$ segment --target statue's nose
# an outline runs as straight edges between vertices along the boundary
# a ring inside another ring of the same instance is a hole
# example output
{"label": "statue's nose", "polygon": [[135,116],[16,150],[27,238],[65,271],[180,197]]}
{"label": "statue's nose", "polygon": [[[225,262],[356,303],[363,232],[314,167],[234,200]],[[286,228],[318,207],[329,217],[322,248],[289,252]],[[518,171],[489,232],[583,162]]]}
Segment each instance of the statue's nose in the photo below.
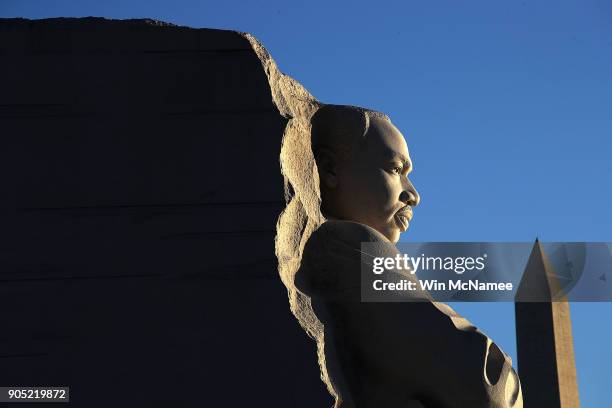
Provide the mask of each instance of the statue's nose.
{"label": "statue's nose", "polygon": [[402,187],[403,191],[400,195],[400,201],[401,201],[413,207],[419,204],[420,200],[420,196],[416,190],[414,186],[408,177],[402,177]]}
{"label": "statue's nose", "polygon": [[413,189],[404,190],[400,195],[400,201],[401,201],[413,207],[419,204],[420,200],[420,197],[416,190],[412,188]]}

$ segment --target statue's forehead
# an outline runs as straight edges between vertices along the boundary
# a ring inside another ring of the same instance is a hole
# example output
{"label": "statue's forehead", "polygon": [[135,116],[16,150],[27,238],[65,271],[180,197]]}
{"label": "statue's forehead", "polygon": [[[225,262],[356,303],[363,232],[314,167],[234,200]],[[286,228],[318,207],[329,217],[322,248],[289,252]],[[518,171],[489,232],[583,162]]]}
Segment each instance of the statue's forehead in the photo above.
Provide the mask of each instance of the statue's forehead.
{"label": "statue's forehead", "polygon": [[376,118],[370,121],[370,126],[366,135],[366,144],[374,151],[389,159],[397,159],[409,163],[410,159],[409,153],[406,141],[401,132],[392,124],[385,120]]}

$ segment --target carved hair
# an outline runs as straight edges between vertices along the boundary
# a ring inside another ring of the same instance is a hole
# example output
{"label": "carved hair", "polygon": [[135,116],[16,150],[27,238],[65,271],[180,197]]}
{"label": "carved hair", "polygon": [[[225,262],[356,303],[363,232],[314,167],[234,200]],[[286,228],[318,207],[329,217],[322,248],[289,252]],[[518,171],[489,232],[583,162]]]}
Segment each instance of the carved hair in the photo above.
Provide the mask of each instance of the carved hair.
{"label": "carved hair", "polygon": [[359,107],[347,105],[335,105],[327,104],[318,109],[310,121],[311,127],[311,142],[312,150],[316,158],[318,149],[325,147],[330,148],[335,151],[351,149],[365,140],[365,137],[370,126],[370,118],[375,117],[390,121],[386,115],[380,112]]}

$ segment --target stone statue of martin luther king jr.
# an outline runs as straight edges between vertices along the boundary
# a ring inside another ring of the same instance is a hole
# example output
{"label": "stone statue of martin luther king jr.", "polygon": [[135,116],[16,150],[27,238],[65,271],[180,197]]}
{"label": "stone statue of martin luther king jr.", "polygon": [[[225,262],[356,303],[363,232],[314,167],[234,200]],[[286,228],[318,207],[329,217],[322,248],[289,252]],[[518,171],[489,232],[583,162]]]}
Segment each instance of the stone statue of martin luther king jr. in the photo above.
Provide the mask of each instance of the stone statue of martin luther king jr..
{"label": "stone statue of martin luther king jr.", "polygon": [[[309,335],[316,340],[321,377],[336,401],[335,408],[468,408],[523,407],[520,382],[508,356],[483,333],[445,304],[433,301],[427,292],[416,293],[424,300],[413,302],[360,302],[361,242],[374,242],[384,252],[375,255],[393,257],[399,253],[395,245],[401,233],[406,231],[412,218],[412,208],[418,205],[420,196],[408,178],[412,165],[405,138],[384,113],[351,106],[322,105],[310,119],[310,143],[313,171],[308,166],[307,153],[281,156],[281,162],[296,193],[279,219],[277,227],[277,255],[283,280],[288,289],[291,309]],[[300,171],[312,174],[312,180],[297,177]],[[401,277],[415,280],[413,275]]]}

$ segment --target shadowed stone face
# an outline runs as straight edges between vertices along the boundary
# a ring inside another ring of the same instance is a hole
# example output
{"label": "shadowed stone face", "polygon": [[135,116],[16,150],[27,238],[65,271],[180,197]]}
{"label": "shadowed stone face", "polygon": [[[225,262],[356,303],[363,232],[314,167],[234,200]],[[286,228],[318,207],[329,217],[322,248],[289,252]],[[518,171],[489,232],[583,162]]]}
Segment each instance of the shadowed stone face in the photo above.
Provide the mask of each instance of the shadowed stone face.
{"label": "shadowed stone face", "polygon": [[371,117],[369,121],[369,126],[364,138],[349,149],[342,159],[338,156],[328,162],[320,160],[319,170],[321,179],[322,200],[323,211],[327,216],[362,223],[377,230],[393,243],[398,242],[401,232],[407,231],[412,215],[412,207],[416,206],[421,198],[407,176],[413,168],[405,139],[398,129],[390,121],[377,117]]}

